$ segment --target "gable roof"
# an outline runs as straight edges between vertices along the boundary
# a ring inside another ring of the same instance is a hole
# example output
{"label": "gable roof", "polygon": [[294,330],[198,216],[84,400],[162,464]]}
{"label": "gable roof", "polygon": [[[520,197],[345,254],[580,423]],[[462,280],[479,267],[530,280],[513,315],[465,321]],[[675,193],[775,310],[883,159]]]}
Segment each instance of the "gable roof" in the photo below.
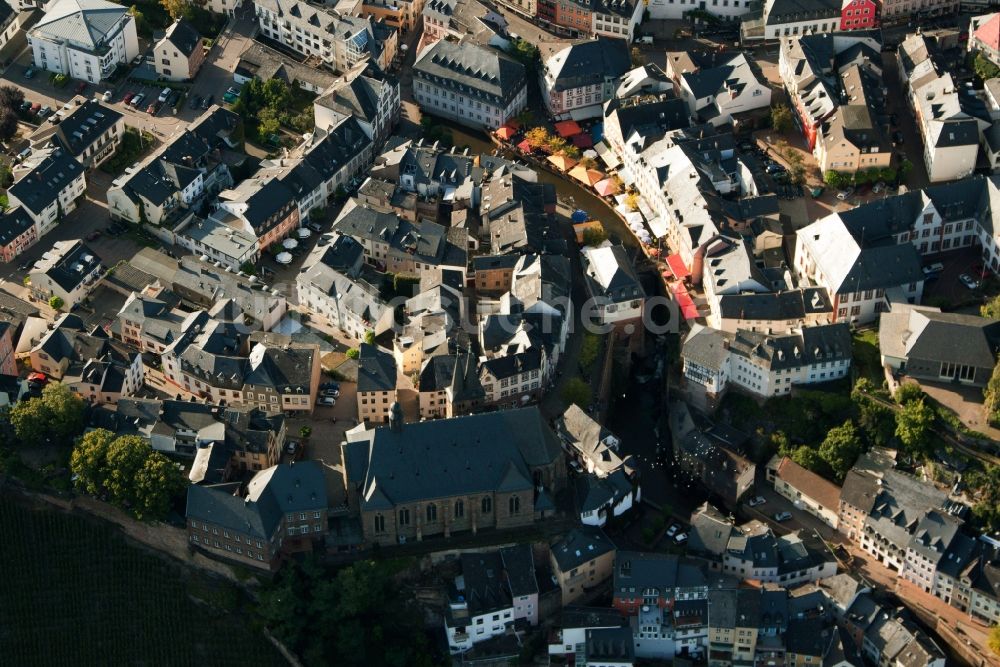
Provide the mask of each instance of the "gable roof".
{"label": "gable roof", "polygon": [[202,48],[202,40],[201,36],[197,30],[187,19],[182,18],[177,20],[167,28],[163,41],[168,42],[178,49],[185,57],[189,57],[194,53],[196,49]]}
{"label": "gable roof", "polygon": [[127,7],[102,0],[57,0],[46,8],[44,17],[38,22],[32,32],[37,32],[49,39],[69,41],[95,51],[103,45],[109,33],[128,11]]}
{"label": "gable roof", "polygon": [[528,507],[522,506],[522,511],[529,511],[533,492],[532,469],[554,463],[562,455],[558,440],[536,407],[517,409],[401,425],[395,428],[379,427],[357,434],[343,446],[346,476],[350,483],[358,486],[363,509],[373,509],[406,502],[495,491],[502,485],[508,490],[518,489],[529,493]]}
{"label": "gable roof", "polygon": [[363,343],[359,346],[358,369],[358,382],[357,389],[358,393],[394,391],[396,389],[397,371],[395,357],[391,354],[383,351],[373,345]]}
{"label": "gable roof", "polygon": [[993,50],[1000,51],[1000,13],[994,13],[973,32],[974,38]]}

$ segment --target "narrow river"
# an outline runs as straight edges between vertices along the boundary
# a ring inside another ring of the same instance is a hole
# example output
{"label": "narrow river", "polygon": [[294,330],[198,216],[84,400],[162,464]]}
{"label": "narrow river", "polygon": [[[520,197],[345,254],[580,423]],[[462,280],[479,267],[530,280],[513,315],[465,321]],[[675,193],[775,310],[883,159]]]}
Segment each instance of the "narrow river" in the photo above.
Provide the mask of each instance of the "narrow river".
{"label": "narrow river", "polygon": [[[638,246],[638,241],[625,224],[608,204],[587,188],[542,168],[535,168],[540,182],[554,184],[558,197],[562,200],[570,200],[576,208],[586,211],[593,219],[601,221],[611,238],[627,246]],[[448,129],[452,133],[453,142],[456,147],[470,146],[470,153],[491,153],[497,148],[485,133],[467,128],[436,118],[436,123]]]}

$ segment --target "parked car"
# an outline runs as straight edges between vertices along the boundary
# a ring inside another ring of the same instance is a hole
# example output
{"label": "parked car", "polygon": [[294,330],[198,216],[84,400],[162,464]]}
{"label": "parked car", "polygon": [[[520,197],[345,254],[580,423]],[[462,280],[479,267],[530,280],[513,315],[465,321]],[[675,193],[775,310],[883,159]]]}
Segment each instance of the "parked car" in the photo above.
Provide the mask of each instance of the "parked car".
{"label": "parked car", "polygon": [[180,98],[180,91],[172,91],[167,100],[166,104],[171,107],[176,106]]}
{"label": "parked car", "polygon": [[669,526],[666,532],[666,537],[672,537],[677,534],[680,528],[679,524],[674,523]]}
{"label": "parked car", "polygon": [[36,70],[32,67],[27,68],[24,73],[24,78],[26,79],[30,79],[34,77],[36,73]]}
{"label": "parked car", "polygon": [[892,137],[894,144],[904,144],[904,137],[901,131],[898,130],[893,132]]}
{"label": "parked car", "polygon": [[48,383],[49,379],[44,373],[38,372],[31,372],[27,377],[27,382],[32,383],[44,384]]}
{"label": "parked car", "polygon": [[786,511],[782,511],[773,515],[773,519],[778,522],[783,522],[791,519],[792,517],[791,513]]}
{"label": "parked car", "polygon": [[53,112],[49,106],[43,106],[38,112],[39,118],[44,118]]}
{"label": "parked car", "polygon": [[158,111],[160,107],[161,102],[153,102],[146,109],[147,113],[151,115],[155,115]]}
{"label": "parked car", "polygon": [[322,390],[320,395],[323,397],[331,397],[336,399],[340,397],[340,389],[325,389],[327,390]]}
{"label": "parked car", "polygon": [[172,91],[170,88],[164,88],[159,95],[158,100],[161,103],[166,102],[170,95]]}
{"label": "parked car", "polygon": [[28,100],[24,100],[22,104],[21,105],[20,109],[22,112],[26,112],[31,108],[32,104],[32,102]]}
{"label": "parked car", "polygon": [[200,107],[202,100],[201,96],[197,95],[192,95],[189,102],[189,108],[193,110],[197,109]]}
{"label": "parked car", "polygon": [[139,109],[143,103],[146,98],[144,94],[140,93],[133,98],[131,103],[134,108]]}
{"label": "parked car", "polygon": [[324,390],[334,389],[339,390],[341,385],[337,382],[332,382],[327,382],[320,384],[319,389]]}
{"label": "parked car", "polygon": [[761,496],[756,496],[750,499],[749,503],[748,503],[750,507],[756,507],[762,505],[766,503],[766,499]]}
{"label": "parked car", "polygon": [[108,103],[112,101],[113,95],[112,91],[108,90],[103,93],[102,98],[101,98],[103,102]]}
{"label": "parked car", "polygon": [[136,94],[134,92],[130,91],[124,95],[121,102],[125,105],[129,105],[134,98]]}
{"label": "parked car", "polygon": [[847,200],[854,192],[850,190],[844,190],[837,193],[837,199],[843,201]]}
{"label": "parked car", "polygon": [[285,450],[287,454],[294,456],[298,450],[299,444],[297,441],[291,440],[286,443]]}
{"label": "parked car", "polygon": [[324,396],[317,400],[317,405],[332,407],[336,405],[336,399],[332,397],[328,396]]}
{"label": "parked car", "polygon": [[943,264],[938,262],[923,267],[922,270],[925,276],[928,277],[935,276],[940,273],[944,270]]}
{"label": "parked car", "polygon": [[971,290],[974,290],[979,288],[981,284],[979,281],[968,274],[961,274],[959,277],[959,281],[966,287]]}
{"label": "parked car", "polygon": [[25,260],[18,265],[18,271],[26,271],[30,269],[34,266],[34,260]]}
{"label": "parked car", "polygon": [[680,533],[674,537],[674,542],[679,545],[685,543],[688,539],[687,533]]}

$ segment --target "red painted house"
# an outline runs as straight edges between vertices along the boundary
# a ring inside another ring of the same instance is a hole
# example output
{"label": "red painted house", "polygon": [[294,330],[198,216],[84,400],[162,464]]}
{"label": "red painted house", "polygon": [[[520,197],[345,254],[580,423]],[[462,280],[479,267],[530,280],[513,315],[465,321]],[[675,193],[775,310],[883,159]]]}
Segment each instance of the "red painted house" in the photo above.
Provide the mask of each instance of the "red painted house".
{"label": "red painted house", "polygon": [[879,4],[873,0],[842,0],[840,29],[844,31],[859,30],[866,30],[878,28],[879,24],[878,10]]}

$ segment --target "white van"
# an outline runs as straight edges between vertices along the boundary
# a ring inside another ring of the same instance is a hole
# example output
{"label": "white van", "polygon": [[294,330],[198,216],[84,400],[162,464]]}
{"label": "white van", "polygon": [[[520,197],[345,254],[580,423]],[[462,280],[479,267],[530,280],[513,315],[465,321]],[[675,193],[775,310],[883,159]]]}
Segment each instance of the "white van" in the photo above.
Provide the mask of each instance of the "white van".
{"label": "white van", "polygon": [[652,35],[645,35],[638,37],[635,41],[641,44],[651,45],[654,43],[654,39]]}
{"label": "white van", "polygon": [[171,88],[166,88],[159,94],[158,101],[163,104],[169,97],[171,93]]}

